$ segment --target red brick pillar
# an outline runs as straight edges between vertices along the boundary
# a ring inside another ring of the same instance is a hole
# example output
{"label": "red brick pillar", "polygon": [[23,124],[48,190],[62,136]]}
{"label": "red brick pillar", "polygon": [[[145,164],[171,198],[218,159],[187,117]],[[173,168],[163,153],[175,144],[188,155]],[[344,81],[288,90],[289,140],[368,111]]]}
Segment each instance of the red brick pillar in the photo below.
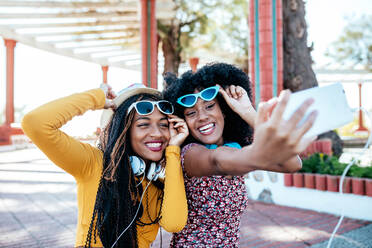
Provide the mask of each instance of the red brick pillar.
{"label": "red brick pillar", "polygon": [[282,0],[278,0],[280,1],[276,1],[276,48],[277,59],[276,57],[277,65],[277,87],[276,96],[280,95],[279,94],[283,89],[283,25],[282,4]]}
{"label": "red brick pillar", "polygon": [[197,57],[192,57],[194,58],[190,58],[189,61],[190,66],[193,72],[195,72],[197,70],[197,66],[199,62],[199,58]]}
{"label": "red brick pillar", "polygon": [[[259,84],[257,87],[256,82],[259,82],[259,80],[256,76],[256,61],[255,59],[257,55],[256,44],[257,38],[255,34],[258,32],[258,23],[255,22],[255,18],[256,19],[258,15],[258,11],[256,11],[254,0],[250,0],[249,5],[249,13],[248,17],[249,29],[249,53],[248,51],[249,59],[249,73],[250,79],[252,83],[252,90],[253,104],[256,105],[259,103],[259,93],[257,96],[256,91],[258,87],[259,90]],[[257,28],[255,27],[256,23],[257,24]]]}
{"label": "red brick pillar", "polygon": [[107,66],[102,66],[103,78],[103,83],[107,84],[108,81],[107,80],[108,77],[107,76],[108,71],[109,67]]}
{"label": "red brick pillar", "polygon": [[365,132],[369,133],[369,130],[364,126],[363,121],[363,113],[361,107],[362,109],[362,83],[358,83],[359,93],[359,123],[358,128],[353,132]]}
{"label": "red brick pillar", "polygon": [[265,101],[272,98],[273,84],[272,85],[273,78],[272,71],[273,67],[272,48],[272,17],[271,4],[272,0],[261,0],[259,6],[259,60],[259,64],[260,68],[259,72],[260,76],[260,91],[261,101]]}
{"label": "red brick pillar", "polygon": [[256,104],[262,101],[266,101],[277,95],[283,88],[283,65],[282,61],[283,57],[282,26],[282,5],[281,0],[251,0],[249,8],[250,44],[250,76],[254,86],[254,98]]}
{"label": "red brick pillar", "polygon": [[156,0],[141,0],[141,33],[142,67],[142,83],[148,87],[157,88],[157,53],[158,47],[157,36],[156,11]]}
{"label": "red brick pillar", "polygon": [[6,114],[5,125],[9,125],[14,122],[14,49],[16,45],[16,41],[14,40],[4,39],[6,48]]}

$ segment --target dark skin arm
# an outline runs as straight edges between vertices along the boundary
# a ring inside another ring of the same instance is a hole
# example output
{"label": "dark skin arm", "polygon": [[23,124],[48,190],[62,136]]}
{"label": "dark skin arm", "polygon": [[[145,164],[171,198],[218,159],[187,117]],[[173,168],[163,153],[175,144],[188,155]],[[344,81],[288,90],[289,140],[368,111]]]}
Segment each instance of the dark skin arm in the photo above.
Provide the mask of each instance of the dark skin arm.
{"label": "dark skin arm", "polygon": [[[255,120],[257,117],[257,113],[253,107],[251,103],[247,93],[242,87],[238,86],[231,85],[224,90],[220,86],[220,92],[223,96],[225,100],[228,104],[235,112],[239,114],[242,119],[248,123],[251,127],[255,128]],[[295,154],[295,156],[286,161],[281,164],[282,167],[287,168],[298,168],[296,171],[302,168],[302,162],[299,156]],[[278,101],[276,97],[269,100],[268,114],[265,116],[265,120],[268,120],[272,113]]]}
{"label": "dark skin arm", "polygon": [[254,120],[254,125],[255,129],[254,140],[252,144],[241,149],[236,149],[222,146],[214,150],[210,150],[200,145],[196,145],[190,148],[185,155],[185,169],[188,175],[197,177],[215,175],[242,175],[254,170],[265,170],[279,172],[295,172],[301,168],[301,164],[296,155],[303,151],[316,137],[306,138],[302,136],[310,129],[314,122],[317,114],[313,112],[303,125],[299,127],[297,125],[304,115],[307,109],[314,102],[310,99],[305,101],[291,117],[289,120],[284,120],[282,117],[290,95],[290,91],[284,91],[279,98],[277,104],[275,101],[260,103],[257,115]]}

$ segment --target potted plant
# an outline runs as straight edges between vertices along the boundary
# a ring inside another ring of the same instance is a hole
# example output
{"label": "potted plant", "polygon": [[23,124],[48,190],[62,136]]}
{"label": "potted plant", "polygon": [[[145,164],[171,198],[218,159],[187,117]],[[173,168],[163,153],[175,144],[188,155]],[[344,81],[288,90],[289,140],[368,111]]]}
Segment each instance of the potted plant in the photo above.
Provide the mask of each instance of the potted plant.
{"label": "potted plant", "polygon": [[[352,177],[346,176],[344,178],[342,192],[345,193],[352,193]],[[341,177],[338,179],[341,180]]]}
{"label": "potted plant", "polygon": [[362,178],[365,172],[364,168],[357,165],[352,165],[348,173],[352,177],[352,192],[353,194],[364,195],[365,193],[365,182],[364,178]]}
{"label": "potted plant", "polygon": [[306,159],[303,160],[302,165],[302,170],[301,168],[300,172],[304,173],[304,187],[312,189],[315,189],[315,174],[317,167],[318,162],[319,164],[320,158],[319,154],[314,154],[312,155]]}
{"label": "potted plant", "polygon": [[284,185],[288,187],[293,186],[293,174],[291,173],[284,173]]}
{"label": "potted plant", "polygon": [[296,187],[300,187],[298,188],[304,187],[304,175],[301,173],[294,173],[293,176],[293,186]]}
{"label": "potted plant", "polygon": [[331,157],[329,157],[327,163],[329,163],[329,166],[330,170],[328,175],[327,176],[327,190],[333,192],[338,192],[339,190],[339,186],[340,174],[341,176],[343,172],[347,165],[347,164],[339,162],[338,158],[333,156]]}
{"label": "potted plant", "polygon": [[319,158],[319,162],[317,165],[317,170],[316,168],[317,173],[315,177],[315,188],[318,190],[326,191],[326,174],[329,174],[330,170],[329,163],[324,162],[328,159],[328,155],[320,154],[318,154]]}
{"label": "potted plant", "polygon": [[372,164],[371,162],[371,166],[363,168],[365,169],[364,178],[365,176],[365,191],[366,195],[372,197]]}

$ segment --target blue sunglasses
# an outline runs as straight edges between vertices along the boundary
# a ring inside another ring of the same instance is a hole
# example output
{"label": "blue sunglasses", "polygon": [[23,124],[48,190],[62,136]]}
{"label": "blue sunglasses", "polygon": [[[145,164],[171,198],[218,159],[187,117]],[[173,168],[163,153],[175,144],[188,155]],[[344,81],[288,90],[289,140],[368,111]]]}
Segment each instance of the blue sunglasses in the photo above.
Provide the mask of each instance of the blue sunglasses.
{"label": "blue sunglasses", "polygon": [[164,100],[156,101],[143,100],[136,102],[132,103],[128,109],[127,114],[128,114],[132,111],[133,107],[139,115],[147,115],[151,114],[154,110],[154,106],[157,106],[158,110],[162,113],[167,115],[172,114],[173,114],[174,110],[173,105],[168,101]]}
{"label": "blue sunglasses", "polygon": [[219,86],[216,85],[216,86],[209,87],[199,92],[200,93],[189,94],[182,96],[177,99],[177,103],[183,106],[184,107],[192,107],[196,104],[198,97],[206,101],[210,101],[214,99],[217,95],[219,90]]}

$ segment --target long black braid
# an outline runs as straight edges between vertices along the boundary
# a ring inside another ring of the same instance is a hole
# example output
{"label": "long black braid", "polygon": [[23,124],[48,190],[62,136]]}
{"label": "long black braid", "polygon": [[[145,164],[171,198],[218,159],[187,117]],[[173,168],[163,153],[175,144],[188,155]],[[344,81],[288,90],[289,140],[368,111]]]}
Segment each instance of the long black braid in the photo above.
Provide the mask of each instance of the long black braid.
{"label": "long black braid", "polygon": [[[116,243],[115,247],[125,247],[134,248],[138,247],[136,224],[129,225],[135,216],[135,222],[138,223],[143,213],[143,207],[139,203],[143,190],[142,185],[136,186],[137,183],[130,166],[129,156],[134,155],[130,143],[129,130],[133,121],[134,115],[134,110],[127,116],[127,110],[132,103],[142,99],[161,100],[153,95],[144,94],[131,96],[119,106],[115,112],[112,119],[103,134],[103,139],[99,147],[103,152],[103,170],[98,189],[92,217],[85,245],[85,247],[91,247],[92,237],[95,242],[98,234],[104,247],[111,247],[124,229],[129,227]],[[157,187],[163,190],[164,185],[159,182],[151,182]],[[160,219],[159,215],[155,220],[148,224],[156,224]],[[162,202],[163,192],[158,199]],[[140,208],[136,218],[135,215],[138,207]]]}

